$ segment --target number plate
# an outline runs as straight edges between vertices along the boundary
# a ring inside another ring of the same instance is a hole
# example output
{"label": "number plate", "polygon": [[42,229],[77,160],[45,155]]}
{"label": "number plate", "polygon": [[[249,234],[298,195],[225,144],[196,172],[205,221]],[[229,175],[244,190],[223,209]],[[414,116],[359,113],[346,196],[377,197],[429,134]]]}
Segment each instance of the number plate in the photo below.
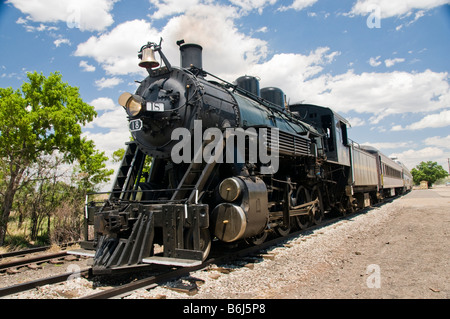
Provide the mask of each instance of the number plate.
{"label": "number plate", "polygon": [[163,112],[164,110],[164,103],[160,102],[147,102],[147,111],[159,112]]}
{"label": "number plate", "polygon": [[136,120],[131,120],[129,124],[129,130],[132,132],[141,130],[143,126],[143,123],[141,119],[134,119]]}

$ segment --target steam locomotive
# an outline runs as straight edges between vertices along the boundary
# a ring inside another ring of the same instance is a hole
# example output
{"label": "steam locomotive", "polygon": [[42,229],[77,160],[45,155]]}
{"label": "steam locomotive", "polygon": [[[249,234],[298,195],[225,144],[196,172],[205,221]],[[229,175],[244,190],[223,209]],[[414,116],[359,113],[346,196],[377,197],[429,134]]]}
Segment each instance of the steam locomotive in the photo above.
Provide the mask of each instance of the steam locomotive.
{"label": "steam locomotive", "polygon": [[[119,98],[119,103],[126,111],[133,140],[127,143],[125,153],[108,199],[103,201],[86,201],[86,230],[93,224],[94,238],[83,243],[82,250],[74,253],[94,256],[93,273],[98,274],[133,269],[150,264],[181,266],[199,265],[206,259],[216,242],[229,245],[245,241],[250,244],[263,243],[270,231],[285,237],[292,229],[302,229],[321,222],[325,213],[334,212],[344,214],[409,190],[412,186],[412,178],[405,166],[393,161],[374,148],[361,146],[350,140],[347,135],[348,121],[329,108],[308,104],[287,104],[282,90],[274,87],[260,89],[258,79],[252,76],[243,76],[231,83],[205,71],[202,66],[202,46],[195,44],[189,44],[179,41],[181,67],[172,66],[162,51],[161,43],[148,42],[139,51],[139,65],[148,71],[148,76],[142,81],[134,94],[124,92]],[[155,57],[156,52],[161,57],[161,64]]]}

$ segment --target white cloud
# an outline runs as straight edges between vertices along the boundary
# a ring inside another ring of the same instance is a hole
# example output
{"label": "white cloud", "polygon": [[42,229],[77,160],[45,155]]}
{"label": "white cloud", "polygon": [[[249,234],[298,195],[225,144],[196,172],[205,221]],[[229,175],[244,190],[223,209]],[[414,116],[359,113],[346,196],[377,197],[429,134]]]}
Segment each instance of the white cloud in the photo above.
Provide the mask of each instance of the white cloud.
{"label": "white cloud", "polygon": [[102,79],[98,80],[95,81],[95,85],[100,89],[109,88],[111,88],[123,82],[123,80],[119,78],[116,77],[108,78],[103,77]]}
{"label": "white cloud", "polygon": [[102,97],[95,99],[89,103],[90,105],[94,106],[95,110],[98,111],[105,111],[105,110],[109,111],[114,110],[118,108],[122,109],[123,108],[117,105],[116,105],[112,99],[107,97]]}
{"label": "white cloud", "polygon": [[[139,74],[146,76],[146,71],[138,67],[137,50],[148,41],[158,41],[161,36],[164,40],[162,46],[165,54],[173,65],[179,65],[179,48],[174,43],[182,38],[188,43],[197,43],[203,46],[203,68],[231,82],[239,76],[246,74],[258,76],[261,80],[261,87],[270,86],[279,86],[286,94],[291,103],[303,100],[307,103],[312,103],[329,106],[338,112],[352,111],[370,114],[370,119],[365,121],[356,116],[350,120],[353,127],[369,122],[374,125],[390,114],[399,114],[407,112],[419,113],[425,110],[433,112],[448,108],[450,104],[450,89],[448,73],[428,70],[421,72],[388,72],[384,73],[368,72],[357,74],[352,70],[336,75],[324,73],[325,67],[336,59],[340,53],[327,47],[322,47],[305,54],[283,53],[270,56],[268,43],[256,37],[241,33],[235,22],[244,14],[234,6],[224,6],[197,1],[197,6],[184,9],[183,14],[170,17],[162,30],[156,30],[148,21],[142,20],[126,21],[107,32],[90,37],[87,41],[78,45],[75,55],[94,58],[111,78],[104,78],[95,82],[99,88],[115,86],[121,82],[120,75]],[[125,116],[119,106],[115,111],[116,102],[96,99],[96,108],[105,111],[92,125],[114,127],[109,133],[95,135],[100,144],[112,150],[122,147],[129,135]],[[119,130],[119,126],[125,126],[123,141],[112,141],[113,136]],[[167,7],[160,15],[176,14],[173,8]],[[381,64],[381,56],[372,58],[374,63]],[[396,146],[412,147],[408,142]]]}
{"label": "white cloud", "polygon": [[37,26],[27,25],[28,21],[26,20],[24,20],[20,22],[16,22],[19,24],[22,24],[26,31],[29,32],[35,32],[49,31],[53,31],[58,30],[58,27],[52,26],[48,26],[44,24],[41,23]]}
{"label": "white cloud", "polygon": [[[90,123],[89,124],[88,128],[99,127],[104,129],[108,129],[111,131],[117,130],[123,132],[128,132],[128,122],[127,115],[125,111],[122,106],[118,106],[111,110],[107,110],[104,112]],[[117,142],[113,141],[106,141],[103,143],[108,143],[115,146]],[[129,133],[126,133],[127,137],[129,136]]]}
{"label": "white cloud", "polygon": [[376,67],[380,65],[383,62],[379,61],[378,61],[381,57],[382,56],[377,56],[376,58],[372,57],[369,59],[369,63],[372,67]]}
{"label": "white cloud", "polygon": [[69,39],[63,38],[59,38],[54,41],[55,46],[58,47],[62,44],[72,45],[71,44],[71,43]]}
{"label": "white cloud", "polygon": [[409,125],[404,128],[399,125],[393,127],[391,131],[410,130],[417,130],[427,128],[436,128],[450,126],[450,110],[444,110],[439,113],[433,114],[428,115],[419,121]]}
{"label": "white cloud", "polygon": [[151,40],[155,41],[159,39],[160,33],[151,27],[150,23],[143,20],[131,20],[118,25],[109,32],[96,36],[90,37],[86,42],[79,44],[75,52],[75,56],[84,56],[93,58],[99,63],[108,74],[115,75],[120,75],[136,73],[145,74],[142,68],[138,67],[138,63],[137,52],[142,45]]}
{"label": "white cloud", "polygon": [[203,68],[210,72],[221,76],[227,79],[234,80],[237,74],[242,75],[248,67],[265,59],[268,51],[267,42],[244,34],[238,31],[235,21],[240,16],[235,7],[215,5],[198,5],[197,7],[189,9],[185,14],[171,18],[161,32],[165,45],[163,48],[166,55],[177,66],[179,59],[179,52],[178,47],[173,45],[177,40],[183,39],[188,43],[199,43],[203,48]]}
{"label": "white cloud", "polygon": [[88,72],[94,72],[96,70],[95,66],[91,65],[89,65],[87,61],[81,60],[83,61],[80,61],[79,65],[82,69],[83,67],[83,71]]}
{"label": "white cloud", "polygon": [[27,20],[22,18],[23,17],[19,17],[17,21],[16,19],[16,23],[19,24],[27,24]]}
{"label": "white cloud", "polygon": [[391,129],[391,131],[399,131],[403,130],[402,126],[400,125],[394,125]]}
{"label": "white cloud", "polygon": [[[237,31],[234,20],[239,17],[235,7],[212,5],[199,5],[189,9],[182,15],[172,17],[161,31],[153,28],[150,23],[143,20],[128,21],[119,25],[110,31],[99,36],[93,36],[85,42],[80,44],[74,55],[92,57],[103,67],[108,74],[117,75],[136,73],[146,74],[145,70],[138,67],[137,50],[148,41],[158,41],[161,36],[164,40],[162,45],[164,53],[173,65],[179,65],[179,48],[175,44],[176,40],[185,39],[186,43],[191,42],[202,45],[204,56],[204,66],[208,71],[217,73],[231,71],[237,71],[249,64],[256,63],[267,55],[267,42],[247,36]],[[227,64],[215,62],[227,60]],[[225,47],[232,47],[234,50],[226,50]]]}
{"label": "white cloud", "polygon": [[[365,16],[373,12],[374,6],[378,6],[380,8],[381,18],[387,18],[399,16],[411,15],[414,10],[428,10],[441,5],[447,4],[450,2],[447,0],[416,0],[404,1],[382,0],[358,0],[354,5],[350,13],[352,15],[361,15]],[[416,13],[415,21],[422,16],[423,16],[424,12],[422,12],[418,14]]]}
{"label": "white cloud", "polygon": [[[96,110],[104,110],[104,113],[86,125],[83,129],[83,136],[90,140],[93,140],[97,149],[105,152],[105,154],[109,159],[106,164],[107,168],[117,170],[120,164],[112,162],[112,153],[121,148],[126,148],[125,143],[130,140],[130,133],[128,129],[128,122],[126,113],[121,106],[115,105],[111,99],[105,98],[99,98],[89,103],[96,107]],[[112,182],[114,182],[113,178],[110,184],[102,186],[102,191],[110,191]],[[104,132],[98,133],[94,133],[89,130],[100,127]]]}
{"label": "white cloud", "polygon": [[428,138],[424,140],[424,143],[427,145],[435,146],[447,149],[450,149],[450,135],[449,135],[445,137],[443,137],[437,136]]}
{"label": "white cloud", "polygon": [[281,11],[285,11],[291,9],[295,9],[293,10],[299,11],[307,7],[311,6],[317,2],[319,0],[294,0],[292,4],[288,6],[283,6],[278,9]]}
{"label": "white cloud", "polygon": [[401,24],[396,27],[396,31],[398,31],[404,27],[405,26],[407,27],[411,25],[419,19],[424,16],[425,16],[425,10],[418,10],[420,11],[416,12],[414,18],[411,20]]}
{"label": "white cloud", "polygon": [[150,3],[154,5],[157,9],[157,11],[151,15],[152,18],[157,19],[163,18],[169,16],[187,11],[188,9],[198,5],[203,1],[200,0],[150,0]]}
{"label": "white cloud", "polygon": [[388,73],[369,73],[355,74],[352,69],[343,74],[337,75],[324,74],[304,82],[297,84],[296,97],[307,102],[322,105],[328,105],[339,112],[347,112],[352,110],[361,113],[373,114],[371,122],[376,123],[390,114],[399,114],[407,112],[418,113],[426,110],[430,112],[446,108],[450,105],[450,85],[448,81],[448,73],[444,72],[439,73],[429,70],[419,73],[400,72],[396,71]]}
{"label": "white cloud", "polygon": [[[242,73],[258,76],[261,80],[260,87],[279,86],[290,99],[292,103],[304,99],[303,95],[299,94],[300,87],[306,83],[311,83],[307,81],[322,72],[325,66],[333,61],[340,53],[336,51],[330,52],[330,48],[326,47],[321,47],[311,52],[307,55],[282,53],[274,55],[269,61],[262,63],[252,65],[242,69]],[[328,88],[322,88],[324,91]],[[283,85],[280,87],[280,82]]]}
{"label": "white cloud", "polygon": [[278,0],[230,0],[231,3],[242,8],[245,11],[250,11],[256,9],[258,10],[259,14],[262,14],[264,7],[275,4]]}
{"label": "white cloud", "polygon": [[[9,0],[15,7],[27,15],[27,19],[36,22],[64,22],[70,27],[78,27],[83,31],[101,31],[113,23],[113,18],[110,12],[116,0]],[[20,22],[24,22],[23,18]]]}
{"label": "white cloud", "polygon": [[444,137],[437,136],[426,138],[422,143],[426,146],[422,148],[415,148],[412,142],[409,146],[408,142],[403,145],[411,147],[407,150],[402,152],[397,152],[389,156],[397,156],[407,167],[411,169],[423,161],[434,161],[446,169],[448,165],[447,159],[450,158],[450,135]]}
{"label": "white cloud", "polygon": [[[88,131],[84,130],[82,136],[90,140],[94,141],[96,148],[104,152],[108,160],[106,163],[106,169],[113,169],[116,173],[121,163],[112,163],[112,153],[121,148],[126,148],[125,144],[130,138],[130,134],[127,123],[124,123],[121,128],[116,128],[112,129],[105,133],[92,133]],[[102,185],[101,191],[110,191],[114,180],[114,175],[108,184]],[[110,117],[108,116],[105,120],[109,121]],[[126,122],[126,116],[122,116],[125,118]]]}
{"label": "white cloud", "polygon": [[[151,16],[151,18],[160,19],[165,17],[187,12],[193,8],[202,5],[213,5],[214,2],[209,0],[150,0],[150,3],[158,9]],[[266,6],[275,4],[278,0],[230,0],[231,4],[235,7],[239,7],[242,11],[242,13],[246,13],[255,9],[261,14]]]}
{"label": "white cloud", "polygon": [[391,157],[396,157],[402,162],[410,169],[414,168],[418,164],[423,161],[435,161],[442,166],[446,164],[447,158],[450,154],[449,152],[444,152],[443,149],[436,147],[426,147],[421,149],[409,149],[403,152],[393,153],[388,156]]}
{"label": "white cloud", "polygon": [[387,67],[391,67],[396,64],[399,63],[403,62],[406,60],[403,58],[396,58],[392,59],[387,59],[383,62],[385,62],[385,66]]}
{"label": "white cloud", "polygon": [[[97,36],[93,36],[85,42],[78,45],[75,55],[90,57],[96,60],[107,73],[114,76],[137,73],[147,75],[144,69],[138,67],[137,50],[148,41],[158,41],[161,36],[164,40],[162,45],[164,53],[173,65],[179,65],[179,48],[174,44],[178,40],[183,39],[188,43],[199,43],[203,48],[203,68],[210,72],[230,81],[232,81],[239,76],[253,72],[261,73],[261,77],[267,73],[267,78],[272,78],[282,72],[292,78],[292,68],[297,67],[295,77],[303,80],[323,70],[320,65],[330,63],[339,52],[326,53],[320,50],[308,56],[297,54],[275,55],[269,63],[265,63],[269,49],[266,41],[239,32],[234,21],[242,16],[234,6],[209,5],[199,4],[194,7],[186,9],[184,14],[170,18],[162,30],[155,30],[149,22],[142,20],[128,21],[120,24],[110,31]],[[282,59],[284,56],[296,64],[288,66]],[[274,75],[264,72],[264,67],[275,71]],[[286,71],[278,66],[279,62],[286,66]]]}
{"label": "white cloud", "polygon": [[264,33],[268,32],[268,28],[265,26],[264,26],[260,28],[255,31],[255,32],[259,32]]}
{"label": "white cloud", "polygon": [[[95,109],[100,115],[83,127],[83,136],[94,141],[97,149],[105,152],[105,154],[109,159],[106,164],[108,169],[118,169],[119,164],[112,162],[112,153],[120,148],[125,148],[125,142],[130,141],[130,133],[128,127],[128,120],[126,112],[119,104],[114,102],[111,98],[105,97],[100,97],[91,101],[89,104],[95,107]],[[103,191],[108,191],[111,189],[111,185],[103,185]],[[93,132],[93,130],[98,131],[99,128],[101,132]]]}
{"label": "white cloud", "polygon": [[386,149],[395,149],[402,148],[413,147],[416,145],[411,141],[407,141],[409,142],[386,142],[372,143],[370,142],[362,143],[362,145],[368,145],[373,147],[379,150]]}
{"label": "white cloud", "polygon": [[362,126],[366,124],[366,122],[365,120],[358,117],[347,117],[347,121],[350,123],[351,127],[355,127]]}

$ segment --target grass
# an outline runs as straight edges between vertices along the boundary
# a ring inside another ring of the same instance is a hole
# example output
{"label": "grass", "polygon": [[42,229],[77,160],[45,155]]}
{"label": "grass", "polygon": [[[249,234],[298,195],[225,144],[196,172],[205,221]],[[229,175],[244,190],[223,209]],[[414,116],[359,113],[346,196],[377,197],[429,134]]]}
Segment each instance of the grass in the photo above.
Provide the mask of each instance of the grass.
{"label": "grass", "polygon": [[50,240],[47,231],[47,223],[43,223],[45,227],[41,227],[38,232],[39,235],[37,236],[36,240],[30,240],[30,232],[29,228],[31,221],[26,218],[20,225],[18,214],[12,212],[9,219],[7,231],[4,244],[0,249],[1,252],[5,252],[29,248],[34,247],[45,246],[50,244]]}

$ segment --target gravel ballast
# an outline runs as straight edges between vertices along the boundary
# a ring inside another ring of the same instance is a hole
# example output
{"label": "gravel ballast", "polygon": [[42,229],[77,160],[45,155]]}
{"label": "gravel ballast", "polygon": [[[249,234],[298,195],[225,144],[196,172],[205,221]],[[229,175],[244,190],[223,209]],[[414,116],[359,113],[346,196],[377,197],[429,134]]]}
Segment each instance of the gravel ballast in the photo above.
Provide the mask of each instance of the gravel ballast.
{"label": "gravel ballast", "polygon": [[[448,258],[450,249],[450,187],[438,187],[428,190],[416,190],[379,207],[369,209],[364,213],[352,215],[326,226],[309,231],[268,251],[265,257],[249,258],[228,265],[213,265],[206,270],[192,272],[190,276],[149,289],[140,289],[125,297],[133,299],[149,298],[154,299],[278,299],[325,299],[356,299],[365,298],[376,299],[431,298],[448,299],[450,295],[450,263]],[[98,291],[92,281],[82,278],[77,278],[63,284],[40,287],[8,298],[31,299],[66,299],[75,298]],[[4,287],[27,280],[39,270],[29,270],[18,274],[0,276],[0,285]],[[182,292],[173,289],[181,287],[185,288]],[[194,287],[190,291],[186,287]]]}

